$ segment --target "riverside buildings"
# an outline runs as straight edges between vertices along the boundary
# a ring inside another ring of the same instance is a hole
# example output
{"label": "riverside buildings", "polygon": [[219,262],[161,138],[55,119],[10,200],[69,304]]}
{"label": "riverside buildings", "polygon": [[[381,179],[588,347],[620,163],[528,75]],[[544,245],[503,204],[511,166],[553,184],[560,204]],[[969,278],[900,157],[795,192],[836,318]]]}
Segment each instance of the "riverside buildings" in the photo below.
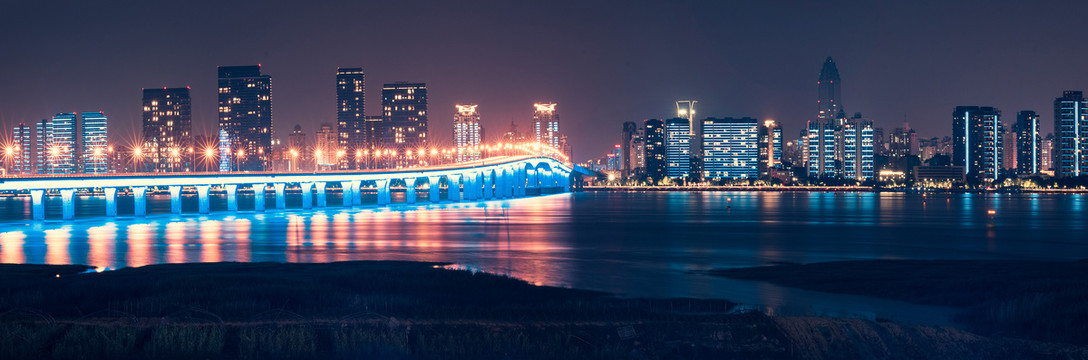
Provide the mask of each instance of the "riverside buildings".
{"label": "riverside buildings", "polygon": [[666,168],[666,176],[674,179],[690,177],[691,168],[690,141],[691,143],[690,128],[690,123],[688,119],[682,118],[673,118],[665,121]]}
{"label": "riverside buildings", "polygon": [[143,89],[142,106],[142,138],[143,154],[149,166],[148,170],[155,172],[166,172],[185,171],[191,169],[193,165],[187,156],[181,156],[193,147],[192,136],[191,103],[190,88],[180,88]]}
{"label": "riverside buildings", "polygon": [[367,143],[367,130],[365,116],[365,74],[362,68],[338,68],[336,74],[337,129],[337,143],[340,149],[346,150],[346,155],[340,159],[339,164],[340,168],[358,168],[362,159],[356,158],[362,155],[362,150],[370,150],[373,146]]}
{"label": "riverside buildings", "polygon": [[746,118],[708,118],[702,121],[703,135],[703,179],[739,179],[756,178],[758,174],[758,157],[759,153],[758,142],[759,125],[757,119],[745,117]]}
{"label": "riverside buildings", "polygon": [[454,115],[453,138],[456,149],[456,158],[457,162],[468,161],[480,160],[480,152],[479,147],[482,142],[482,134],[479,115],[476,104],[464,105],[455,105],[457,110]]}
{"label": "riverside buildings", "polygon": [[550,146],[556,149],[562,149],[559,116],[556,111],[556,103],[535,103],[533,113],[534,129],[536,141],[544,145]]}
{"label": "riverside buildings", "polygon": [[1054,130],[1055,140],[1053,153],[1054,159],[1053,167],[1057,177],[1079,176],[1088,172],[1088,101],[1084,97],[1082,91],[1063,91],[1063,95],[1054,101]]}
{"label": "riverside buildings", "polygon": [[968,178],[974,178],[991,181],[997,179],[1003,168],[1003,128],[999,110],[993,107],[965,106],[957,106],[953,113],[953,165],[963,167]]}
{"label": "riverside buildings", "polygon": [[425,83],[398,82],[383,85],[382,94],[384,140],[382,144],[386,147],[396,149],[400,154],[409,149],[413,151],[428,145],[427,88]]}
{"label": "riverside buildings", "polygon": [[261,171],[271,167],[273,129],[271,91],[271,76],[261,74],[260,64],[249,66],[218,66],[218,98],[219,128],[226,131],[234,157],[233,169],[247,171]]}
{"label": "riverside buildings", "polygon": [[666,134],[665,123],[657,119],[649,119],[644,121],[644,126],[645,142],[644,149],[645,169],[646,175],[651,183],[656,183],[664,179],[667,173],[667,157]]}
{"label": "riverside buildings", "polygon": [[81,139],[80,156],[82,172],[88,174],[103,174],[108,172],[108,164],[107,143],[108,135],[107,124],[108,120],[105,114],[101,112],[83,112],[80,116],[80,137]]}

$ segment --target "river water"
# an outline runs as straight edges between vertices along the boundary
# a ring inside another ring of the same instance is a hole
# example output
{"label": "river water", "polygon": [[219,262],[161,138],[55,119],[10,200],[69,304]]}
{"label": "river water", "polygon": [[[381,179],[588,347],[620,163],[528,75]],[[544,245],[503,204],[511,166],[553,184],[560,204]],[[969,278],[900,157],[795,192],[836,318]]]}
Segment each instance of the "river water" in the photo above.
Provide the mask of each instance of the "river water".
{"label": "river water", "polygon": [[[948,324],[949,309],[861,297],[798,290],[755,281],[734,280],[705,275],[702,271],[719,268],[866,259],[1023,259],[1068,260],[1088,258],[1088,215],[1084,195],[843,193],[789,192],[584,192],[508,200],[357,208],[291,209],[300,203],[299,194],[288,195],[288,210],[245,211],[245,197],[240,212],[170,215],[168,196],[149,197],[150,216],[134,219],[125,198],[119,199],[121,218],[99,217],[104,201],[101,197],[80,197],[76,221],[30,221],[28,198],[0,198],[0,254],[0,263],[86,264],[108,269],[163,263],[235,261],[320,262],[355,260],[403,260],[453,263],[455,267],[505,274],[533,283],[603,291],[624,296],[722,298],[744,303],[771,313],[885,318],[925,324]],[[50,216],[59,212],[59,198],[47,199]],[[195,208],[195,198],[185,197],[185,210]],[[212,211],[224,206],[221,198]]]}

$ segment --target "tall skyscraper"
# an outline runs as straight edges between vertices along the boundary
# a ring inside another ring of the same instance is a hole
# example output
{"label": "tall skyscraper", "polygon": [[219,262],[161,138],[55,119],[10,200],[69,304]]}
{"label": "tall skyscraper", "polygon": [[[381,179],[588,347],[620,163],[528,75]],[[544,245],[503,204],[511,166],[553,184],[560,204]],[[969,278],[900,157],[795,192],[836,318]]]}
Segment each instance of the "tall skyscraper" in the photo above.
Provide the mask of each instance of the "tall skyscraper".
{"label": "tall skyscraper", "polygon": [[1063,91],[1063,96],[1055,99],[1054,106],[1055,121],[1054,126],[1055,143],[1053,152],[1055,177],[1079,176],[1088,172],[1088,102],[1081,91]]}
{"label": "tall skyscraper", "polygon": [[143,123],[142,121],[144,154],[151,166],[150,171],[157,172],[168,172],[183,171],[193,168],[188,157],[179,155],[184,154],[193,144],[191,140],[192,134],[191,107],[190,88],[179,88],[143,89]]}
{"label": "tall skyscraper", "polygon": [[13,137],[11,145],[10,143],[11,150],[12,172],[16,174],[34,174],[32,154],[33,145],[33,128],[24,123],[20,123],[13,128]]}
{"label": "tall skyscraper", "polygon": [[818,119],[820,123],[827,123],[838,119],[845,118],[845,113],[842,107],[841,100],[841,88],[839,72],[835,63],[829,56],[823,64],[818,81]]}
{"label": "tall skyscraper", "polygon": [[338,135],[330,123],[320,124],[319,130],[315,134],[315,144],[314,157],[316,165],[322,169],[328,169],[335,168],[338,163],[338,158],[342,156],[337,139]]}
{"label": "tall skyscraper", "polygon": [[356,159],[357,154],[361,155],[362,150],[368,150],[372,147],[366,143],[365,98],[365,74],[362,68],[338,68],[336,75],[337,117],[338,147],[346,151],[346,156],[340,159],[340,168],[356,168],[362,164],[361,159]]}
{"label": "tall skyscraper", "polygon": [[620,161],[623,175],[629,177],[639,173],[645,169],[645,127],[633,122],[624,122],[621,134],[621,157]]}
{"label": "tall skyscraper", "polygon": [[917,155],[919,146],[916,132],[911,128],[909,123],[904,122],[903,127],[895,128],[891,133],[888,140],[888,151],[886,155],[893,161],[913,155]]}
{"label": "tall skyscraper", "polygon": [[685,178],[690,176],[691,168],[690,141],[691,141],[689,120],[684,118],[674,118],[665,121],[666,164],[666,175],[671,178]]}
{"label": "tall skyscraper", "polygon": [[1053,152],[1055,148],[1055,141],[1053,133],[1050,133],[1042,140],[1040,148],[1040,172],[1049,172],[1052,176],[1054,164]]}
{"label": "tall skyscraper", "polygon": [[62,113],[39,123],[38,136],[38,147],[42,156],[40,174],[71,174],[76,172],[76,155],[77,151],[76,144],[76,113]]}
{"label": "tall skyscraper", "polygon": [[983,180],[996,180],[1002,170],[1003,154],[1003,129],[1000,117],[1000,111],[993,107],[957,106],[953,114],[953,166],[964,166],[964,172],[970,176]]}
{"label": "tall skyscraper", "polygon": [[758,177],[769,177],[770,169],[781,167],[783,159],[783,145],[782,128],[773,120],[768,119],[759,127],[758,142]]}
{"label": "tall skyscraper", "polygon": [[804,138],[805,148],[807,155],[808,177],[832,177],[841,176],[841,162],[836,151],[839,139],[838,133],[841,128],[833,122],[809,121],[807,126],[808,130],[807,136]]}
{"label": "tall skyscraper", "polygon": [[271,91],[271,76],[261,74],[260,65],[249,66],[219,66],[218,70],[219,128],[227,131],[231,143],[231,147],[234,152],[234,169],[246,171],[262,171],[271,167],[273,129]]}
{"label": "tall skyscraper", "polygon": [[395,149],[402,153],[408,149],[415,151],[419,148],[426,147],[428,143],[427,112],[427,89],[425,83],[396,82],[391,84],[385,84],[382,91],[383,107],[383,123],[385,130],[385,137],[384,146]]}
{"label": "tall skyscraper", "polygon": [[645,172],[651,183],[656,183],[666,178],[667,160],[666,132],[665,125],[661,120],[655,119],[649,119],[644,121],[644,133],[645,137],[644,146]]}
{"label": "tall skyscraper", "polygon": [[384,141],[386,137],[386,133],[388,129],[384,122],[384,117],[380,115],[375,116],[369,115],[365,117],[365,124],[366,132],[365,142],[369,147],[371,152],[380,151],[385,147]]}
{"label": "tall skyscraper", "polygon": [[703,130],[701,121],[696,120],[696,100],[681,100],[676,102],[677,112],[677,118],[682,118],[687,120],[691,127],[689,144],[691,156],[695,159],[689,159],[689,165],[691,169],[691,175],[697,177],[702,174],[703,144]]}
{"label": "tall skyscraper", "polygon": [[841,172],[844,178],[862,181],[872,179],[875,175],[875,168],[874,130],[872,121],[863,119],[860,113],[845,121],[842,127],[841,134],[843,153],[841,161],[843,165]]}
{"label": "tall skyscraper", "polygon": [[758,141],[759,125],[757,119],[745,117],[746,118],[708,118],[703,120],[703,179],[741,179],[756,178],[758,174]]}
{"label": "tall skyscraper", "polygon": [[81,156],[82,172],[88,174],[103,174],[108,172],[107,135],[107,124],[108,120],[105,114],[101,112],[82,112],[80,118],[80,136],[82,145],[81,152]]}
{"label": "tall skyscraper", "polygon": [[540,103],[535,103],[533,116],[536,141],[543,145],[550,146],[558,150],[562,150],[560,142],[560,128],[559,117],[556,111],[556,103],[550,103],[544,104]]}
{"label": "tall skyscraper", "polygon": [[480,117],[476,109],[478,105],[473,104],[469,105],[455,105],[457,110],[454,116],[453,137],[457,153],[456,158],[458,162],[479,160],[480,153],[478,148],[482,141],[481,135]]}
{"label": "tall skyscraper", "polygon": [[51,174],[50,166],[51,158],[54,153],[59,154],[59,150],[56,152],[52,146],[53,138],[53,124],[51,120],[47,118],[40,121],[35,124],[35,132],[34,165],[36,174]]}
{"label": "tall skyscraper", "polygon": [[227,172],[232,171],[234,155],[232,148],[232,141],[230,135],[227,130],[221,128],[218,133],[219,165],[219,172]]}

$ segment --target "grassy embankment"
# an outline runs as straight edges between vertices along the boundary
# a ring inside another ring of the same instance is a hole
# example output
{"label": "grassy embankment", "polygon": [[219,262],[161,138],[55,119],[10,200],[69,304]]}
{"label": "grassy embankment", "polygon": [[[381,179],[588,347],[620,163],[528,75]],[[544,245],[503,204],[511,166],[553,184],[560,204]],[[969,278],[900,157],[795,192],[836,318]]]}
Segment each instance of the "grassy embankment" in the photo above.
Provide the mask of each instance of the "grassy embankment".
{"label": "grassy embankment", "polygon": [[875,260],[783,265],[712,271],[716,275],[734,278],[766,281],[781,285],[819,291],[863,295],[929,305],[949,306],[961,309],[954,319],[972,332],[988,336],[1010,337],[1084,345],[1088,345],[1088,260],[1065,262],[974,260]]}
{"label": "grassy embankment", "polygon": [[114,359],[137,358],[175,359],[376,358],[782,358],[1024,358],[1048,354],[1058,358],[1088,358],[1084,349],[1065,345],[981,337],[960,330],[849,319],[767,317],[759,314],[731,314],[732,303],[714,300],[672,299],[661,300],[623,299],[590,291],[534,286],[518,280],[487,274],[433,268],[434,264],[398,262],[349,262],[324,264],[236,263],[159,265],[88,274],[83,266],[0,265],[0,358]]}

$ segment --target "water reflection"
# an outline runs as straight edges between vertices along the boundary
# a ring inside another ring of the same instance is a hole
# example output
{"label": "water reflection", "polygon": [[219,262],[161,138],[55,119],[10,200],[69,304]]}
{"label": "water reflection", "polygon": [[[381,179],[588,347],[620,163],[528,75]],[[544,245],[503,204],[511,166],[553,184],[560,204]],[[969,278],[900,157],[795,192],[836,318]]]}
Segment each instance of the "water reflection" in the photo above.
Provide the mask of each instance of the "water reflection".
{"label": "water reflection", "polygon": [[[520,278],[531,283],[592,289],[634,296],[719,297],[748,303],[836,312],[864,311],[881,314],[920,311],[909,305],[811,292],[701,275],[700,271],[715,268],[862,259],[1078,259],[1088,257],[1088,239],[1079,236],[1088,221],[1079,195],[1009,195],[865,193],[681,192],[673,193],[579,193],[493,202],[370,208],[221,213],[209,215],[153,215],[147,218],[82,218],[75,221],[9,222],[0,233],[0,261],[7,263],[83,263],[109,269],[160,263],[235,261],[320,262],[354,260],[399,260],[445,262]],[[23,208],[24,202],[0,198],[0,205]]]}

